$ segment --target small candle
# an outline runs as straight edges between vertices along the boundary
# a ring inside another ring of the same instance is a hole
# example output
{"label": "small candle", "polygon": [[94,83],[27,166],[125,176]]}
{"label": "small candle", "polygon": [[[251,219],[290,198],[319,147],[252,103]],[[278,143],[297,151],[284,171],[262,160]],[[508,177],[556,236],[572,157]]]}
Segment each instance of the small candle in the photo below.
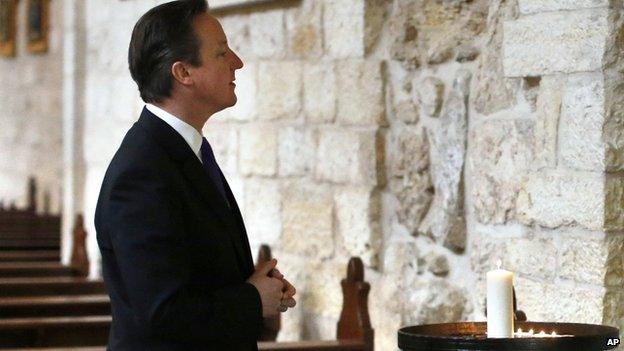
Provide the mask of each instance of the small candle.
{"label": "small candle", "polygon": [[513,273],[502,269],[497,269],[487,273],[487,338],[512,338],[514,334],[513,288]]}

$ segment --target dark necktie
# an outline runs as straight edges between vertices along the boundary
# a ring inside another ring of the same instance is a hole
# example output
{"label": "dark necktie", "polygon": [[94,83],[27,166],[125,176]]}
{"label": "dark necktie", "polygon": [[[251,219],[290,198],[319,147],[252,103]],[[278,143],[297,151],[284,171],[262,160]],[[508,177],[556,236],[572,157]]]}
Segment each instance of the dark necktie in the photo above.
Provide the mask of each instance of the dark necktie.
{"label": "dark necktie", "polygon": [[229,202],[225,193],[225,190],[219,167],[217,163],[212,149],[206,138],[202,138],[201,153],[201,157],[204,169],[228,205],[229,207]]}

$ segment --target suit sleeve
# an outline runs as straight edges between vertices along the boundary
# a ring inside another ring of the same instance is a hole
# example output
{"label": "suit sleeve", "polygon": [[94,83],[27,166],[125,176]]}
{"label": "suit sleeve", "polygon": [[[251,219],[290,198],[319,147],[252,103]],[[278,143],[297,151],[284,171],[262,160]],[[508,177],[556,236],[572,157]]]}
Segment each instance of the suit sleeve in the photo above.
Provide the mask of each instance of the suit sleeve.
{"label": "suit sleeve", "polygon": [[248,283],[243,283],[206,294],[188,289],[191,269],[186,239],[172,205],[172,190],[168,188],[157,166],[136,167],[120,174],[112,183],[107,210],[107,224],[111,236],[113,248],[125,289],[137,323],[145,327],[151,335],[182,342],[208,342],[212,340],[235,339],[256,340],[262,325],[262,310],[260,296],[255,287]]}

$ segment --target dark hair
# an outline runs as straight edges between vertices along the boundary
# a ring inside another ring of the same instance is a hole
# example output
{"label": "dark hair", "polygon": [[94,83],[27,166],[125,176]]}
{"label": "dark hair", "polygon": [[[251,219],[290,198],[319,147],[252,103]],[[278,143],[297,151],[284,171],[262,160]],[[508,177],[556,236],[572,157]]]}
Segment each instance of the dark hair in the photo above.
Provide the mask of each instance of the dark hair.
{"label": "dark hair", "polygon": [[209,10],[206,0],[178,0],[159,5],[151,9],[140,18],[134,27],[129,47],[128,58],[129,67],[132,78],[137,83],[141,97],[146,102],[158,102],[171,95],[172,83],[171,66],[177,61],[183,61],[198,67],[201,63],[199,52],[200,42],[195,33],[192,25],[194,17]]}

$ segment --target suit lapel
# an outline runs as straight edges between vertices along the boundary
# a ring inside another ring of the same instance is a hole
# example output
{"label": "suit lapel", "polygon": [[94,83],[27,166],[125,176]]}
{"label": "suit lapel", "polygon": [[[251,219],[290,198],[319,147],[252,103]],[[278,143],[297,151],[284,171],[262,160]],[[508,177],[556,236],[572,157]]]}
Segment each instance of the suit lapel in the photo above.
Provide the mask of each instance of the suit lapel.
{"label": "suit lapel", "polygon": [[254,269],[253,259],[250,247],[248,238],[240,210],[238,206],[234,196],[225,177],[221,171],[220,172],[221,176],[224,186],[226,194],[231,207],[230,209],[232,216],[234,216],[238,225],[239,231],[238,231],[241,235],[240,240],[236,240],[236,242],[240,243],[240,247],[236,248],[242,253],[245,260],[246,270],[247,274],[251,275],[253,273]]}
{"label": "suit lapel", "polygon": [[[197,157],[182,137],[173,128],[144,108],[140,118],[138,124],[150,132],[166,150],[173,159],[181,164],[183,174],[198,192],[201,196],[218,215],[218,216],[228,230],[227,235],[235,250],[243,273],[248,270],[249,260],[244,248],[248,243],[241,242],[239,232],[245,228],[242,226],[237,226],[235,216],[229,209],[225,200],[206,173]],[[228,194],[231,195],[230,187],[227,187]],[[235,201],[232,196],[231,203],[235,205]],[[246,239],[246,233],[243,237]]]}
{"label": "suit lapel", "polygon": [[[244,249],[244,245],[239,238],[239,229],[236,223],[233,215],[230,211],[227,204],[213,183],[206,174],[199,161],[191,158],[184,163],[183,169],[183,173],[203,197],[217,213],[228,229],[229,233],[229,237],[236,251],[240,261],[246,269],[248,262]],[[229,200],[231,203],[236,201]]]}

